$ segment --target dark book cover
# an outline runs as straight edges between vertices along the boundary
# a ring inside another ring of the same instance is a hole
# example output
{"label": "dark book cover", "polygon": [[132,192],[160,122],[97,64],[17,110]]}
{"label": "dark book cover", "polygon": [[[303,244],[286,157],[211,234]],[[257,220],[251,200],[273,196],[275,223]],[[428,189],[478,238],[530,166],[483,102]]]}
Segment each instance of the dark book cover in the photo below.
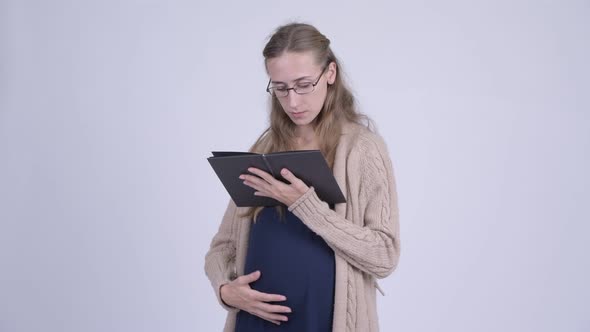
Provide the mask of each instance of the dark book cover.
{"label": "dark book cover", "polygon": [[242,182],[239,175],[251,173],[246,170],[250,167],[255,167],[267,172],[279,180],[288,183],[280,174],[281,168],[287,168],[298,178],[302,180],[307,186],[313,186],[319,198],[329,204],[342,203],[346,201],[325,159],[319,150],[297,150],[262,154],[243,152],[219,151],[212,152],[213,156],[207,159],[234,202],[238,207],[253,206],[271,206],[282,205],[282,203],[272,198],[253,195],[255,190]]}

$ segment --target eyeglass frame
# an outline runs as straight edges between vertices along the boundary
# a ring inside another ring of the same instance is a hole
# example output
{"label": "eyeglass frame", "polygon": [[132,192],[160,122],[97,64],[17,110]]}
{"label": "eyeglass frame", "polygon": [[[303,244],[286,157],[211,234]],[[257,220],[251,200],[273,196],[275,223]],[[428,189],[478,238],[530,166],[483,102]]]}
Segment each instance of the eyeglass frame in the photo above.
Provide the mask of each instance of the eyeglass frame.
{"label": "eyeglass frame", "polygon": [[329,65],[330,64],[326,64],[323,69],[315,83],[312,83],[312,89],[310,92],[302,93],[298,93],[295,88],[296,85],[290,88],[286,88],[285,91],[287,91],[287,95],[283,97],[276,96],[276,94],[273,94],[270,90],[274,88],[269,86],[271,85],[272,79],[269,79],[266,90],[271,96],[275,96],[278,98],[285,98],[289,96],[289,90],[292,90],[299,95],[304,95],[309,94],[315,91],[315,88],[322,76],[325,72]]}

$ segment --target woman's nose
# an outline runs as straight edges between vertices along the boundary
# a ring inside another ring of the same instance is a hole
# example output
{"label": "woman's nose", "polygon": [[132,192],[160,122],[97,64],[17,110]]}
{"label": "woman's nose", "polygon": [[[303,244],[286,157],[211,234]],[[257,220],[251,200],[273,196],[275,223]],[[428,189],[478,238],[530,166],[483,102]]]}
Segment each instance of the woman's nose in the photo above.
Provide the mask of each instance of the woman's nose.
{"label": "woman's nose", "polygon": [[294,108],[299,104],[299,100],[300,96],[292,90],[290,90],[288,95],[287,97],[288,101],[288,105],[293,108]]}

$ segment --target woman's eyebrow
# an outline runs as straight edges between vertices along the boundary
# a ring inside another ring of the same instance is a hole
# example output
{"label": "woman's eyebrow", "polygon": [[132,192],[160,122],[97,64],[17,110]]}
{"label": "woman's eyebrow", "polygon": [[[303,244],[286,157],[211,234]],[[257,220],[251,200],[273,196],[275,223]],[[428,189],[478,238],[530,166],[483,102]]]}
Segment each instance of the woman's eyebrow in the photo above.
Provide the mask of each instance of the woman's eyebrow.
{"label": "woman's eyebrow", "polygon": [[[305,76],[298,78],[294,80],[293,81],[293,82],[297,82],[305,79],[313,79],[313,77],[311,76]],[[271,80],[271,83],[276,84],[286,84],[285,82],[279,81],[275,81]]]}

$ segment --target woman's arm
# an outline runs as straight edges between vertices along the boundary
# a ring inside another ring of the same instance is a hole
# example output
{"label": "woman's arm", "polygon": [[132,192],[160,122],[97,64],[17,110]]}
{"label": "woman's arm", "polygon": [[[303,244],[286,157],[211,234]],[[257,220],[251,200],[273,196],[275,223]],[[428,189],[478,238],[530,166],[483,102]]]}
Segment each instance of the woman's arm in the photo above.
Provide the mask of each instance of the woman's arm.
{"label": "woman's arm", "polygon": [[236,247],[235,240],[237,232],[237,207],[231,199],[227,207],[218,230],[218,231],[211,241],[210,248],[205,257],[205,272],[213,287],[219,302],[225,309],[230,310],[238,310],[229,306],[222,300],[220,292],[221,286],[230,282],[237,277],[235,261],[236,253]]}
{"label": "woman's arm", "polygon": [[348,176],[360,176],[360,186],[357,209],[361,209],[364,214],[364,225],[358,225],[340,216],[334,211],[329,208],[328,204],[319,199],[312,187],[293,204],[289,206],[289,210],[302,220],[310,229],[322,237],[334,251],[354,266],[378,278],[383,278],[391,274],[397,265],[400,253],[398,209],[396,187],[392,164],[383,141],[377,136],[368,137],[360,135],[354,153],[360,154],[354,160],[358,167],[348,167],[347,172],[358,172],[358,174],[348,174]]}
{"label": "woman's arm", "polygon": [[257,280],[261,276],[261,271],[256,271],[247,275],[237,277],[236,268],[236,242],[239,222],[246,222],[238,217],[237,213],[238,209],[234,202],[230,200],[217,234],[213,238],[210,248],[205,257],[205,272],[210,280],[220,304],[228,311],[235,311],[244,310],[261,318],[279,325],[283,321],[287,321],[288,317],[284,314],[292,312],[290,308],[276,303],[287,299],[282,295],[265,293],[251,289],[249,284]]}

